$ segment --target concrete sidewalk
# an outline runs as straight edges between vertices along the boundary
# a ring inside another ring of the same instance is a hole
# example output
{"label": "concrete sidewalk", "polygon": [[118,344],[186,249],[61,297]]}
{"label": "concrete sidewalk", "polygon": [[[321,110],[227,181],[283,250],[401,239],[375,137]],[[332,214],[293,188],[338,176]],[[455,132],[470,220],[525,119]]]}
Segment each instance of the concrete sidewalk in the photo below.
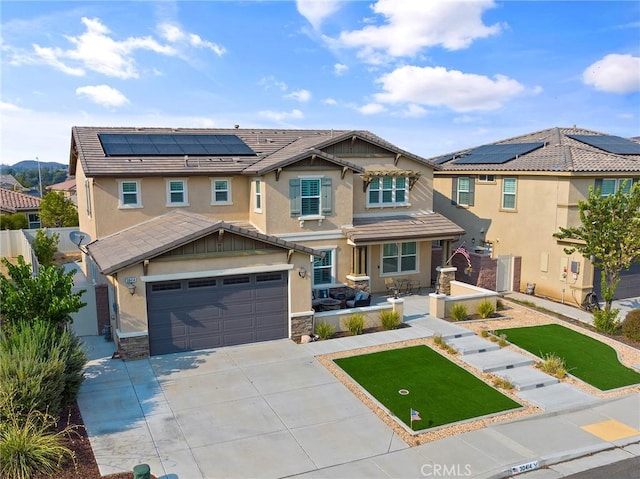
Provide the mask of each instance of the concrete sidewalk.
{"label": "concrete sidewalk", "polygon": [[[465,328],[427,315],[428,296],[406,297],[405,316],[412,327],[391,331],[299,345],[285,340],[161,356],[132,362],[110,359],[115,346],[99,336],[82,338],[90,351],[90,360],[78,400],[101,474],[129,471],[137,464],[148,463],[153,474],[162,479],[195,479],[211,477],[261,478],[266,477],[392,477],[454,477],[497,478],[508,477],[514,468],[553,466],[554,476],[531,477],[558,477],[614,461],[640,454],[640,394],[628,394],[611,400],[598,399],[564,383],[522,389],[518,394],[546,410],[543,414],[501,423],[414,447],[410,447],[314,358],[320,354],[441,334],[455,347],[461,349],[461,357],[479,369],[488,368],[514,375],[521,370],[522,385],[541,378],[527,378],[529,365],[511,351],[492,349]],[[564,462],[583,456],[589,456],[569,463]]]}

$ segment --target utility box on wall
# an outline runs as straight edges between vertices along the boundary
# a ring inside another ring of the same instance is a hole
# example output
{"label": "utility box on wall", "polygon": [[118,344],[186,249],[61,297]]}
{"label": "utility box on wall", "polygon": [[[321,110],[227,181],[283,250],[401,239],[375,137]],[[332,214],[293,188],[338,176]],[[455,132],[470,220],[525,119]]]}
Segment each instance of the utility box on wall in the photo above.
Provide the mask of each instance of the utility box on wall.
{"label": "utility box on wall", "polygon": [[570,265],[570,269],[571,273],[578,274],[579,272],[580,267],[580,263],[576,261],[571,261]]}

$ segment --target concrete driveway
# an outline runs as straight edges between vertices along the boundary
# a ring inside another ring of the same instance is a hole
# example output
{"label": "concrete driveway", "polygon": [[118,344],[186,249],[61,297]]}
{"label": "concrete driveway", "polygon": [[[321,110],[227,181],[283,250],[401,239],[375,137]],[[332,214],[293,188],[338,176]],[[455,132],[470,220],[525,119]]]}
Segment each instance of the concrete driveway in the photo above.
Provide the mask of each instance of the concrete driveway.
{"label": "concrete driveway", "polygon": [[91,360],[78,400],[101,474],[132,470],[136,464],[148,463],[154,476],[168,478],[239,477],[284,477],[378,455],[408,447],[388,426],[350,392],[307,351],[289,340],[276,341],[190,353],[180,353],[131,362],[110,359],[114,345],[99,337],[82,338],[89,347]]}

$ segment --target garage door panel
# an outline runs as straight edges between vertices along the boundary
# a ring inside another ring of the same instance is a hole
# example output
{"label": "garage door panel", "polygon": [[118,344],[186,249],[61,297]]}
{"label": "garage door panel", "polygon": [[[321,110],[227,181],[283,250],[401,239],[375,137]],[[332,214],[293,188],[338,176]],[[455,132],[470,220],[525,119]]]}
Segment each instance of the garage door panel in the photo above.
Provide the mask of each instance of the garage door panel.
{"label": "garage door panel", "polygon": [[207,278],[177,282],[151,283],[147,288],[150,345],[152,354],[210,348],[283,338],[288,337],[287,273],[277,272],[219,278]]}

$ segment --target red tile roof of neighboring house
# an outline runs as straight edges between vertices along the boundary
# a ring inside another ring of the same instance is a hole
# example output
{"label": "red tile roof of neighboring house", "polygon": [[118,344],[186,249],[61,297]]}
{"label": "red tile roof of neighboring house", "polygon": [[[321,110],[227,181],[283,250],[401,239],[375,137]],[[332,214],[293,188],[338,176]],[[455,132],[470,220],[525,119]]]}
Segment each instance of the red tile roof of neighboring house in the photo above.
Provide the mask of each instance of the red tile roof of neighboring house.
{"label": "red tile roof of neighboring house", "polygon": [[30,195],[4,188],[0,188],[0,210],[4,212],[13,213],[20,211],[38,210],[40,207],[41,199],[38,197]]}

